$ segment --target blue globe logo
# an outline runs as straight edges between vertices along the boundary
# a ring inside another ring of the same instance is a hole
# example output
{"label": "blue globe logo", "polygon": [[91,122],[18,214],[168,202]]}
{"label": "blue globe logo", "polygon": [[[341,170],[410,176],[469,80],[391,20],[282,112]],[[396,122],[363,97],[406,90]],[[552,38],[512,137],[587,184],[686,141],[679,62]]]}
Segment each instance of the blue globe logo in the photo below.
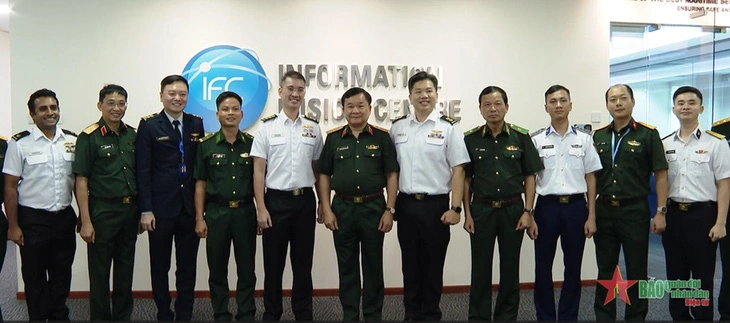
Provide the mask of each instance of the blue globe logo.
{"label": "blue globe logo", "polygon": [[266,103],[271,82],[267,77],[254,51],[229,45],[216,45],[203,50],[193,56],[184,68],[182,75],[189,81],[189,93],[186,111],[203,117],[205,130],[212,131],[221,127],[215,115],[216,111],[216,98],[222,91],[232,91],[241,96],[243,100],[242,108],[244,116],[240,124],[240,129],[246,129],[256,122],[264,109]]}

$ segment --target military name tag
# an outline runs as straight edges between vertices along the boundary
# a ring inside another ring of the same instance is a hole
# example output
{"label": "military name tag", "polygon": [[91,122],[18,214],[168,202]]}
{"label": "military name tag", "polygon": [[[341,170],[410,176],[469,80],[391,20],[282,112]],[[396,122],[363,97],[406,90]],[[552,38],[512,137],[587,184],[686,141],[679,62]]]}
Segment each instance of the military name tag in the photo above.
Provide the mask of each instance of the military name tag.
{"label": "military name tag", "polygon": [[342,151],[349,150],[349,146],[344,146],[346,147],[337,147],[336,150],[338,151]]}
{"label": "military name tag", "polygon": [[570,146],[573,148],[582,148],[582,145],[580,144],[575,144]]}
{"label": "military name tag", "polygon": [[168,136],[160,136],[162,137],[157,137],[156,139],[157,141],[161,141],[170,140],[170,137]]}
{"label": "military name tag", "polygon": [[553,149],[554,147],[554,145],[545,145],[540,148],[544,149]]}
{"label": "military name tag", "polygon": [[100,148],[102,150],[110,149],[114,147],[114,145],[112,144],[108,145],[101,145]]}
{"label": "military name tag", "polygon": [[665,151],[665,154],[674,154],[677,152],[674,150],[669,150]]}
{"label": "military name tag", "polygon": [[214,159],[220,159],[225,158],[225,154],[213,154],[212,157]]}

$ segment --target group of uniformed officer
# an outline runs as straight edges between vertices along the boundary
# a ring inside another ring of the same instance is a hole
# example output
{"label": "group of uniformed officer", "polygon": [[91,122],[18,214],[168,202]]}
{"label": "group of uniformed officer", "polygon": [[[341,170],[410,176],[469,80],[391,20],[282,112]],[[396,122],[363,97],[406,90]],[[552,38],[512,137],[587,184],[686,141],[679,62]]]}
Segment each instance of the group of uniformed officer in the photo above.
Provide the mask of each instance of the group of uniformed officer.
{"label": "group of uniformed officer", "polygon": [[[130,320],[133,306],[131,287],[137,234],[148,230],[153,293],[160,320],[191,320],[198,240],[205,237],[211,299],[215,320],[229,320],[227,271],[231,244],[234,248],[238,280],[236,286],[237,320],[254,320],[256,233],[263,234],[264,266],[264,320],[279,320],[282,314],[282,276],[289,248],[294,279],[291,306],[296,320],[312,320],[312,271],[315,220],[332,230],[337,257],[344,320],[360,320],[360,302],[364,320],[381,320],[384,294],[383,240],[397,218],[403,272],[405,320],[439,320],[445,258],[450,238],[450,226],[458,223],[464,205],[464,229],[470,234],[472,258],[469,320],[516,320],[519,306],[519,255],[525,231],[535,242],[535,305],[538,320],[578,320],[582,256],[586,238],[595,237],[598,280],[611,280],[622,246],[629,280],[646,279],[649,230],[662,234],[669,280],[697,278],[711,295],[716,249],[720,240],[724,272],[729,268],[726,219],[730,197],[730,148],[720,133],[730,133],[730,118],[715,123],[712,132],[699,128],[698,116],[703,110],[701,92],[690,86],[675,91],[673,109],[681,128],[662,140],[653,126],[633,120],[634,93],[628,85],[614,85],[606,93],[606,106],[614,121],[590,134],[568,122],[572,106],[569,89],[557,84],[545,91],[545,110],[550,116],[550,125],[532,133],[504,120],[509,108],[506,90],[489,85],[478,95],[479,110],[486,123],[463,134],[456,121],[436,111],[438,79],[425,71],[414,74],[408,82],[413,113],[394,121],[390,131],[368,123],[373,98],[362,88],[348,89],[340,99],[347,124],[330,130],[324,142],[318,122],[299,113],[307,89],[304,76],[292,70],[282,77],[278,92],[284,106],[280,113],[264,118],[255,137],[239,130],[243,100],[236,92],[221,92],[216,101],[220,130],[205,136],[201,118],[182,111],[187,103],[188,81],[176,74],[161,81],[162,112],[143,117],[137,131],[122,121],[127,107],[127,91],[111,83],[99,91],[100,120],[76,135],[57,126],[61,111],[55,93],[44,88],[32,94],[27,105],[36,126],[18,134],[7,144],[0,139],[0,162],[4,159],[4,200],[9,224],[0,221],[0,231],[19,245],[30,320],[68,319],[67,299],[75,246],[76,214],[70,205],[73,191],[78,202],[78,231],[87,244],[90,285],[90,316],[92,320]],[[559,236],[564,255],[565,277],[556,311],[551,272]],[[615,290],[597,287],[594,309],[597,319],[616,319],[615,302],[605,301]],[[712,319],[712,307],[690,309],[674,299],[669,302],[673,319]],[[625,319],[645,319],[648,308],[635,287],[629,288]],[[173,240],[176,245],[178,295],[173,312],[167,279]],[[492,313],[492,264],[495,239],[499,242],[500,282],[495,308]],[[718,306],[722,319],[730,319],[730,283],[723,280]],[[652,223],[648,199],[651,174],[655,175],[658,206]],[[113,293],[109,302],[109,278],[113,264]]]}

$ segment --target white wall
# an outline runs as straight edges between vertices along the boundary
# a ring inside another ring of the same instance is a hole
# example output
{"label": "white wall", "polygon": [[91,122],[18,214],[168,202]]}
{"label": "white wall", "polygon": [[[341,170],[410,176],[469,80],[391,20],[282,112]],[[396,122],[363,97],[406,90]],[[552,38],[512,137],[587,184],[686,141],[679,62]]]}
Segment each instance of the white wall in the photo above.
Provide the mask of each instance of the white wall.
{"label": "white wall", "polygon": [[11,122],[11,115],[12,115],[10,107],[11,100],[10,81],[10,48],[10,38],[8,32],[0,30],[0,136],[10,137],[12,135]]}
{"label": "white wall", "polygon": [[[604,1],[544,0],[503,1],[496,0],[346,1],[312,0],[307,1],[161,0],[90,1],[78,0],[24,0],[13,3],[10,42],[13,94],[12,133],[28,127],[24,105],[28,95],[40,87],[47,87],[57,92],[63,108],[64,128],[79,131],[100,117],[95,105],[99,89],[106,83],[122,84],[129,92],[129,108],[125,120],[135,126],[141,116],[161,110],[158,96],[160,79],[169,74],[180,73],[189,59],[200,50],[212,45],[227,44],[255,50],[269,78],[277,85],[278,64],[314,64],[431,65],[444,67],[440,98],[461,99],[462,130],[466,130],[484,123],[477,110],[477,95],[486,85],[499,85],[508,92],[510,107],[506,120],[532,130],[547,125],[549,119],[543,108],[543,92],[552,84],[560,83],[571,89],[574,105],[572,120],[576,123],[588,123],[591,110],[600,112],[606,122],[603,94],[608,84],[608,47],[609,24]],[[470,248],[468,236],[459,226],[453,226],[444,279],[445,285],[468,285],[470,281]],[[322,226],[318,226],[315,253],[314,288],[338,288],[335,254],[331,234]],[[402,286],[400,254],[395,229],[385,239],[386,287]],[[147,235],[138,239],[134,290],[150,290]],[[87,290],[86,249],[79,238],[72,285],[72,290]],[[520,274],[523,282],[534,281],[533,243],[526,237],[522,249]],[[593,244],[590,240],[586,246],[583,269],[583,279],[595,279],[596,271]],[[207,270],[203,242],[199,253],[197,290],[207,290]],[[342,89],[310,86],[307,97],[338,98]],[[375,96],[406,99],[407,89],[372,89]],[[276,112],[277,98],[275,85],[269,92],[269,101],[262,116]],[[257,288],[262,288],[263,272],[260,244],[257,256]],[[560,255],[553,270],[556,280],[563,279]],[[323,131],[342,123],[322,122]],[[494,282],[498,282],[498,263],[495,259]],[[290,286],[291,276],[287,270],[284,287]],[[235,282],[235,274],[230,273],[231,283]]]}

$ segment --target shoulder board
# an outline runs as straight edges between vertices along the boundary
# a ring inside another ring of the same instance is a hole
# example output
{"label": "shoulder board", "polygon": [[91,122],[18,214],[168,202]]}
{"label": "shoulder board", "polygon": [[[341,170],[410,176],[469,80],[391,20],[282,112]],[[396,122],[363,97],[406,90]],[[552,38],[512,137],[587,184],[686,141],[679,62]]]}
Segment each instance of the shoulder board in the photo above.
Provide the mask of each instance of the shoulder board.
{"label": "shoulder board", "polygon": [[136,130],[136,128],[126,123],[124,123],[126,127],[132,129],[132,130]]}
{"label": "shoulder board", "polygon": [[724,124],[728,122],[730,122],[730,117],[717,121],[712,124],[713,128],[715,126],[718,126]]}
{"label": "shoulder board", "polygon": [[254,136],[247,132],[243,132],[244,137],[250,139],[254,139]]}
{"label": "shoulder board", "polygon": [[203,118],[202,116],[196,115],[197,114],[187,113],[190,115],[194,117],[202,120]]}
{"label": "shoulder board", "polygon": [[63,133],[68,135],[77,136],[77,134],[72,131],[66,129],[62,129]]}
{"label": "shoulder board", "polygon": [[440,119],[443,120],[447,121],[448,122],[452,125],[454,125],[457,121],[450,117],[446,116],[444,116],[442,115]]}
{"label": "shoulder board", "polygon": [[82,132],[87,134],[88,135],[92,134],[95,130],[99,128],[99,124],[97,123],[93,123],[85,128]]}
{"label": "shoulder board", "polygon": [[318,124],[319,122],[320,121],[316,119],[307,115],[303,115],[304,118],[311,121],[316,123]]}
{"label": "shoulder board", "polygon": [[582,132],[586,134],[591,134],[591,131],[587,130],[583,128],[578,127],[574,127],[574,129],[576,129],[578,131]]}
{"label": "shoulder board", "polygon": [[217,132],[212,132],[202,138],[199,139],[199,143],[200,141],[201,143],[212,138],[216,135]]}
{"label": "shoulder board", "polygon": [[637,122],[640,124],[645,127],[649,129],[654,130],[656,129],[656,127],[650,124],[645,123],[640,121],[641,122]]}
{"label": "shoulder board", "polygon": [[277,118],[278,115],[276,114],[272,114],[274,115],[271,115],[261,119],[262,122],[266,122]]}
{"label": "shoulder board", "polygon": [[526,129],[519,126],[513,124],[509,124],[512,129],[523,134],[528,135],[529,135],[529,131]]}
{"label": "shoulder board", "polygon": [[706,130],[706,134],[707,133],[719,139],[725,139],[726,136],[725,136],[721,134],[710,130]]}
{"label": "shoulder board", "polygon": [[0,141],[7,141],[8,139],[8,138],[4,136],[0,136]]}
{"label": "shoulder board", "polygon": [[17,141],[22,138],[27,136],[31,134],[30,133],[28,130],[26,130],[19,133],[18,133],[13,136],[12,137],[13,140]]}
{"label": "shoulder board", "polygon": [[676,131],[673,132],[666,136],[661,139],[662,141],[676,134]]}
{"label": "shoulder board", "polygon": [[480,130],[482,126],[479,126],[475,127],[465,132],[464,131],[464,136],[471,135],[471,134],[476,132]]}
{"label": "shoulder board", "polygon": [[336,127],[327,131],[328,136],[329,134],[337,132],[342,130],[345,126],[343,124],[342,126]]}
{"label": "shoulder board", "polygon": [[530,134],[531,137],[533,137],[539,134],[544,132],[547,129],[545,128],[540,128],[542,129],[538,129],[538,130],[531,133]]}
{"label": "shoulder board", "polygon": [[157,115],[157,113],[152,113],[154,114],[150,114],[142,117],[141,119],[143,120],[147,120]]}
{"label": "shoulder board", "polygon": [[597,131],[602,130],[610,126],[610,122],[609,124],[604,125],[593,130],[592,132],[595,133]]}
{"label": "shoulder board", "polygon": [[398,121],[402,120],[408,117],[408,115],[404,115],[392,121],[392,123],[394,123]]}
{"label": "shoulder board", "polygon": [[370,124],[371,127],[386,133],[387,133],[390,131],[387,129],[376,125]]}

